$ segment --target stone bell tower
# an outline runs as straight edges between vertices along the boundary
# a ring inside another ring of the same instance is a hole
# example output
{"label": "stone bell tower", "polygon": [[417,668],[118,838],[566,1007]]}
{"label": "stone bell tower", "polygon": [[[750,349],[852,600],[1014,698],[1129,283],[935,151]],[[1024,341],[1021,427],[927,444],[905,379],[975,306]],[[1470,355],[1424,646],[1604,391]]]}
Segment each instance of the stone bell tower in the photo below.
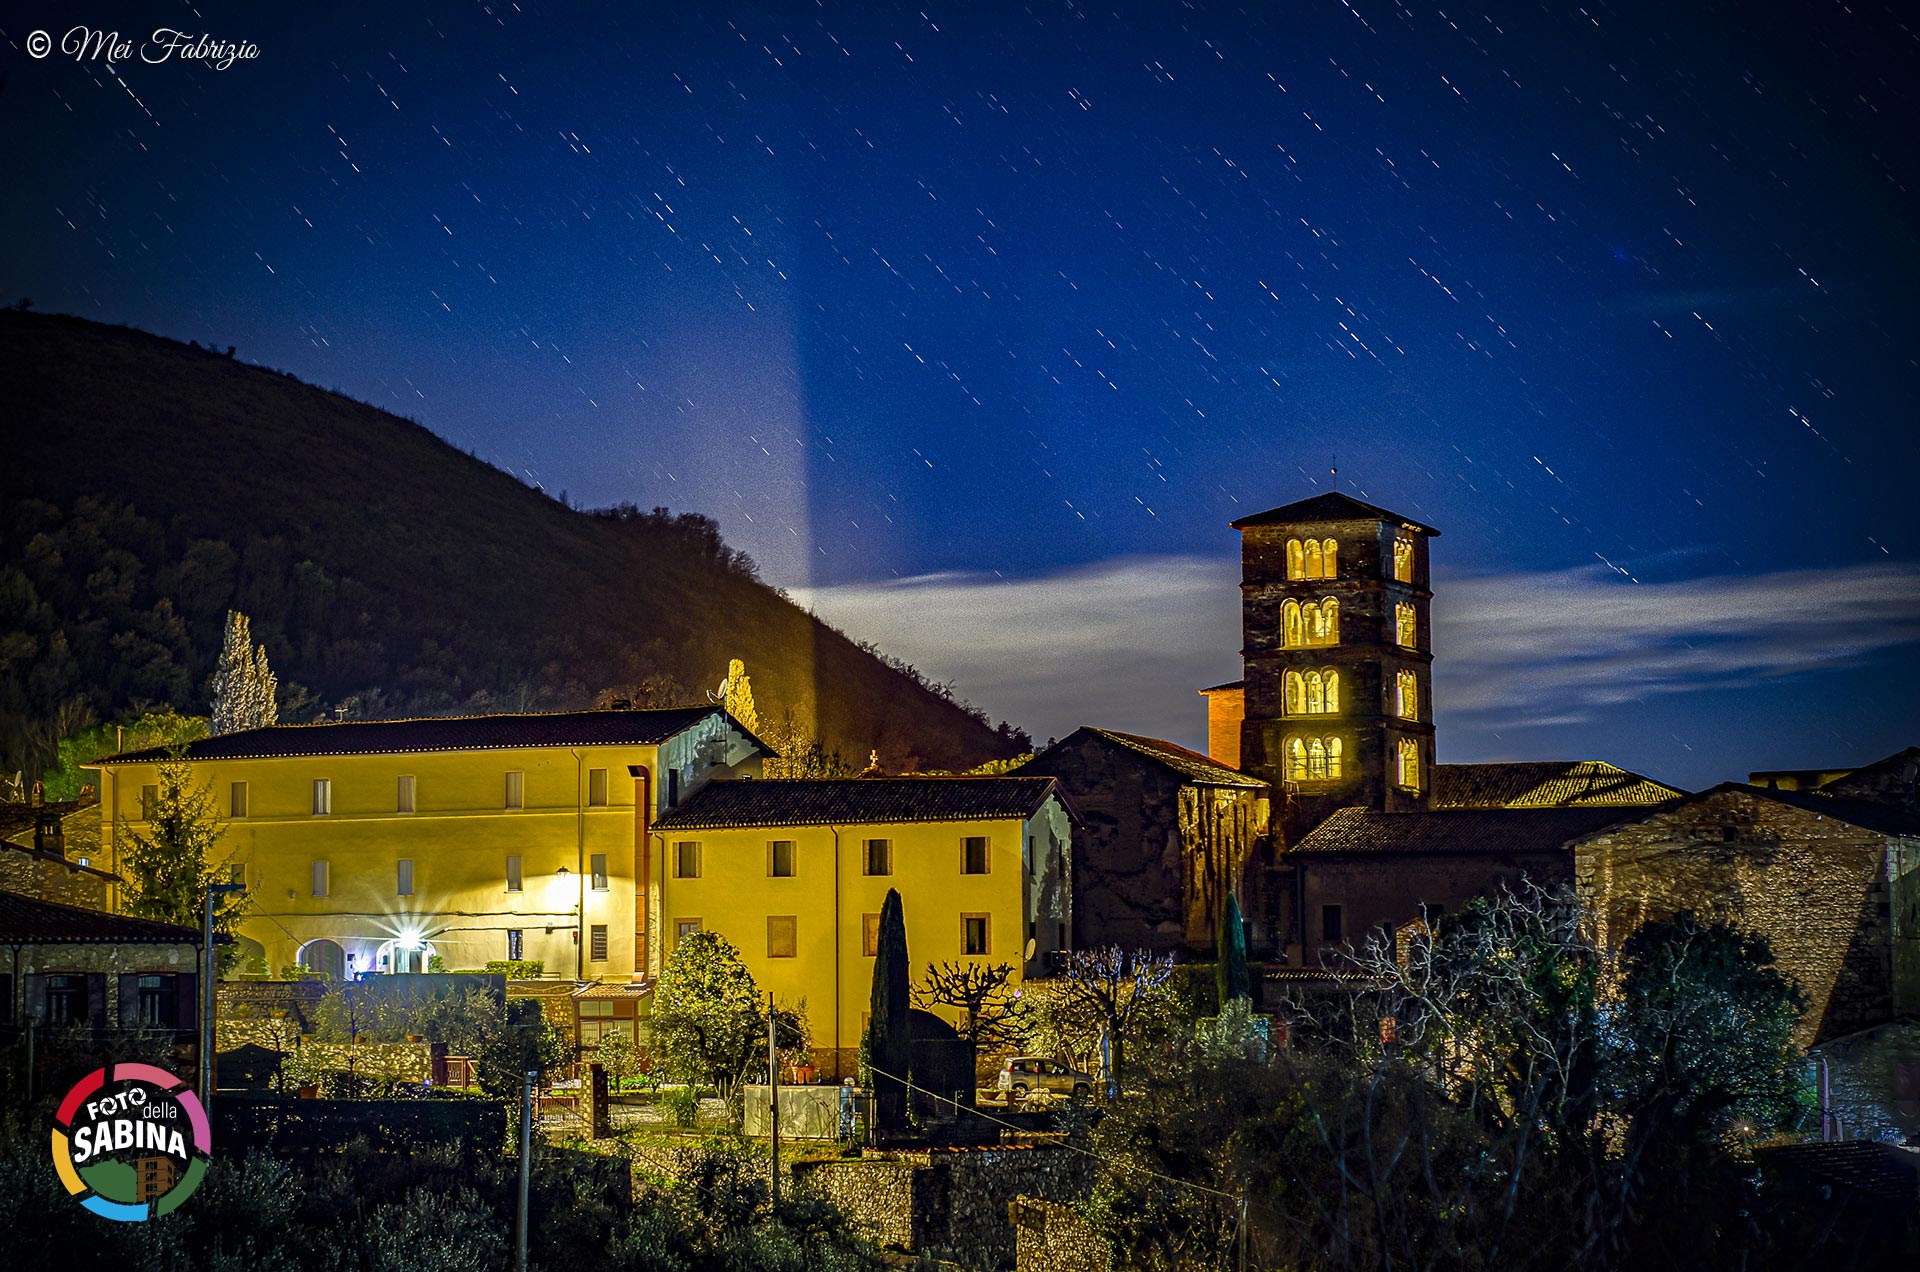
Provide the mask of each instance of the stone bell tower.
{"label": "stone bell tower", "polygon": [[1434,758],[1428,543],[1439,531],[1340,493],[1327,493],[1234,521],[1242,536],[1244,712],[1240,727],[1240,767],[1284,790],[1288,838],[1292,839],[1338,808],[1359,805],[1383,811],[1412,811],[1427,808]]}

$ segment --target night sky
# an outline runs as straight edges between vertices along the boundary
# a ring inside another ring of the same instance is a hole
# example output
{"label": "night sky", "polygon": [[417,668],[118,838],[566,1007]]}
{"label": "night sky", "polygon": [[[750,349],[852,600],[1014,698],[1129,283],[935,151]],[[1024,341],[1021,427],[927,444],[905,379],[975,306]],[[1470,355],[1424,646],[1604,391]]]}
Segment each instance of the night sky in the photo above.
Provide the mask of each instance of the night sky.
{"label": "night sky", "polygon": [[[627,500],[709,513],[775,584],[1043,738],[1086,722],[1203,742],[1201,686],[1238,675],[1235,517],[1335,487],[1435,525],[1437,700],[1441,760],[1601,757],[1694,787],[1763,767],[1855,764],[1920,741],[1920,558],[1915,105],[1920,29],[1903,4],[1404,6],[1380,1],[1095,7],[1039,0],[1026,5],[382,5],[16,5],[4,21],[0,298],[212,343],[398,412],[582,507]],[[228,68],[27,57],[27,34],[81,22],[143,39],[157,25],[257,44],[260,56]]]}

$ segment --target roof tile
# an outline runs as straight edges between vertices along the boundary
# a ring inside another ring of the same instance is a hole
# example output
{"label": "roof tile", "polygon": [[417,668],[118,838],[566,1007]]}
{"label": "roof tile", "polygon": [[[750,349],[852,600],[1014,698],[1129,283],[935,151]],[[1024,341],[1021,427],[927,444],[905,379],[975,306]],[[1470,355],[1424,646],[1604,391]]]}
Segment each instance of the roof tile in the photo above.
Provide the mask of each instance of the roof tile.
{"label": "roof tile", "polygon": [[1588,760],[1435,765],[1430,806],[1436,809],[1463,808],[1529,808],[1652,805],[1684,796],[1687,792],[1604,762]]}
{"label": "roof tile", "polygon": [[193,928],[53,903],[11,892],[0,892],[0,943],[59,943],[200,944],[200,933]]}
{"label": "roof tile", "polygon": [[1370,854],[1420,853],[1499,854],[1555,852],[1572,840],[1636,815],[1618,807],[1580,808],[1463,809],[1386,813],[1357,807],[1335,811],[1287,853]]}

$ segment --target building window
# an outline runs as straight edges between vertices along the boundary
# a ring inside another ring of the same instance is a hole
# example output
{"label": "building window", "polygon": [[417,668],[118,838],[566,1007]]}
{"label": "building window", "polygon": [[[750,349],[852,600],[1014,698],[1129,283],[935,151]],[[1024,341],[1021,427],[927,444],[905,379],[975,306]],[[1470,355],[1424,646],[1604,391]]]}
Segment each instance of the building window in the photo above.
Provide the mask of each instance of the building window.
{"label": "building window", "polygon": [[863,914],[862,935],[862,944],[863,956],[869,958],[877,957],[881,916],[876,913]]}
{"label": "building window", "polygon": [[603,924],[594,924],[589,929],[589,959],[593,962],[605,962],[608,958],[608,926]]}
{"label": "building window", "polygon": [[1337,669],[1327,668],[1304,671],[1288,671],[1284,679],[1284,704],[1286,713],[1292,715],[1317,714],[1337,714],[1340,709],[1340,678]]}
{"label": "building window", "polygon": [[514,854],[506,856],[506,872],[505,889],[509,892],[523,892],[523,859],[521,855]]}
{"label": "building window", "polygon": [[680,801],[680,774],[678,769],[668,769],[667,774],[667,804],[669,808],[677,807]]}
{"label": "building window", "polygon": [[989,916],[982,914],[968,914],[962,916],[963,932],[963,955],[985,955],[990,953]]}
{"label": "building window", "polygon": [[1308,738],[1292,737],[1285,742],[1287,779],[1291,781],[1314,781],[1340,779],[1343,775],[1343,743],[1339,737],[1316,737]]}
{"label": "building window", "polygon": [[699,841],[679,841],[674,844],[674,877],[685,879],[699,878],[701,873],[701,846]]}
{"label": "building window", "polygon": [[769,916],[767,921],[768,943],[768,958],[795,958],[797,937],[797,918],[793,916]]}
{"label": "building window", "polygon": [[45,1017],[47,1024],[55,1026],[86,1023],[88,1017],[87,1008],[86,979],[84,975],[70,974],[47,975],[45,982]]}
{"label": "building window", "polygon": [[1284,646],[1290,648],[1315,647],[1339,644],[1339,604],[1337,598],[1326,598],[1322,601],[1302,603],[1292,600],[1286,601],[1282,608],[1282,638]]}
{"label": "building window", "polygon": [[230,783],[229,817],[236,819],[245,818],[248,814],[248,782],[238,781]]}
{"label": "building window", "polygon": [[244,891],[246,887],[246,863],[228,863],[228,874],[227,883]]}
{"label": "building window", "polygon": [[331,811],[331,779],[313,779],[312,784],[312,793],[311,811],[314,816],[328,815]]}
{"label": "building window", "polygon": [[1324,539],[1289,540],[1286,547],[1288,578],[1292,580],[1309,579],[1329,579],[1337,577],[1337,541],[1331,538]]}
{"label": "building window", "polygon": [[1400,646],[1410,649],[1417,648],[1417,620],[1415,608],[1411,603],[1401,602],[1395,606],[1396,626],[1396,641]]}
{"label": "building window", "polygon": [[1396,673],[1395,684],[1395,712],[1398,717],[1409,720],[1418,720],[1418,693],[1416,673],[1410,670],[1401,670]]}
{"label": "building window", "polygon": [[604,768],[595,768],[588,771],[588,781],[587,804],[592,807],[605,807],[608,803],[608,771]]}
{"label": "building window", "polygon": [[1402,738],[1397,745],[1397,781],[1401,787],[1410,791],[1418,791],[1420,787],[1420,760],[1418,743],[1414,740]]}
{"label": "building window", "polygon": [[864,873],[869,876],[886,876],[892,874],[891,861],[891,841],[884,839],[865,840],[864,849]]}
{"label": "building window", "polygon": [[138,999],[138,1019],[141,1026],[173,1028],[179,1020],[175,976],[168,974],[138,975],[136,983]]}
{"label": "building window", "polygon": [[1393,576],[1398,582],[1414,583],[1414,544],[1409,536],[1401,535],[1396,537],[1393,549]]}
{"label": "building window", "polygon": [[513,771],[505,774],[504,808],[508,810],[519,810],[524,808],[524,772]]}
{"label": "building window", "polygon": [[697,918],[682,918],[675,921],[675,938],[676,944],[690,935],[701,930],[703,922]]}
{"label": "building window", "polygon": [[402,775],[397,778],[396,801],[396,813],[409,814],[416,812],[416,778],[411,775]]}
{"label": "building window", "polygon": [[157,814],[159,799],[159,787],[155,785],[142,785],[140,799],[141,819],[148,821],[153,820]]}
{"label": "building window", "polygon": [[414,863],[412,859],[398,859],[397,864],[397,895],[404,897],[414,895]]}
{"label": "building window", "polygon": [[311,895],[316,898],[324,898],[330,896],[330,863],[324,860],[315,860],[311,866]]}
{"label": "building window", "polygon": [[964,874],[975,875],[987,874],[989,870],[989,842],[986,837],[972,836],[963,839],[963,862],[962,869]]}
{"label": "building window", "polygon": [[591,881],[590,886],[593,891],[608,891],[609,886],[606,854],[591,854],[590,859]]}
{"label": "building window", "polygon": [[1323,942],[1337,943],[1343,940],[1343,913],[1342,906],[1336,904],[1321,906],[1321,921],[1322,934],[1321,938]]}
{"label": "building window", "polygon": [[795,873],[795,841],[777,840],[770,842],[768,872],[771,877],[793,877]]}
{"label": "building window", "polygon": [[524,931],[519,929],[508,929],[506,933],[506,958],[510,960],[519,960],[524,958]]}

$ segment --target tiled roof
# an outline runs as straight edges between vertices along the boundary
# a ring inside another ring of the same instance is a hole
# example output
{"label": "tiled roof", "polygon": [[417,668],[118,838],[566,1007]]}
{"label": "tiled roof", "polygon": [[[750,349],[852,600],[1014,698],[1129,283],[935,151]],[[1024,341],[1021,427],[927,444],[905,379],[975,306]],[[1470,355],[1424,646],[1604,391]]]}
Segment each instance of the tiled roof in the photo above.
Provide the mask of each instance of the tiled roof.
{"label": "tiled roof", "polygon": [[1265,790],[1269,784],[1256,777],[1225,766],[1205,755],[1167,741],[1102,729],[1088,727],[1086,731],[1142,756],[1190,782],[1197,784]]}
{"label": "tiled roof", "polygon": [[1439,536],[1439,531],[1386,509],[1357,500],[1339,492],[1328,492],[1233,521],[1231,527],[1237,529],[1251,526],[1343,521],[1385,521],[1406,525],[1430,535]]}
{"label": "tiled roof", "polygon": [[654,823],[659,831],[756,827],[889,824],[916,822],[1019,819],[1029,817],[1055,789],[1052,777],[910,777],[830,779],[753,779],[710,782]]}
{"label": "tiled roof", "polygon": [[1244,679],[1203,688],[1197,692],[1203,695],[1217,692],[1236,691],[1244,691]]}
{"label": "tiled roof", "polygon": [[638,984],[630,983],[610,982],[606,983],[589,983],[573,991],[571,997],[576,1000],[613,1001],[636,1001],[649,997],[655,988],[652,983]]}
{"label": "tiled roof", "polygon": [[1359,807],[1337,810],[1287,852],[1296,853],[1383,854],[1408,853],[1508,854],[1557,852],[1570,841],[1631,817],[1631,809],[1601,808],[1456,809],[1418,812],[1379,812]]}
{"label": "tiled roof", "polygon": [[200,944],[200,933],[192,928],[58,904],[9,892],[0,892],[0,944],[24,943]]}
{"label": "tiled roof", "polygon": [[1755,1161],[1761,1168],[1790,1171],[1864,1195],[1871,1196],[1909,1207],[1920,1204],[1920,1156],[1891,1144],[1867,1141],[1838,1141],[1778,1145],[1755,1150]]}
{"label": "tiled roof", "polygon": [[1459,808],[1528,808],[1650,805],[1682,797],[1688,792],[1597,760],[1435,765],[1430,806],[1436,809]]}
{"label": "tiled roof", "polygon": [[[724,710],[716,705],[650,710],[613,710],[504,714],[271,726],[203,739],[190,744],[185,754],[191,760],[382,754],[572,746],[657,745]],[[150,762],[165,758],[165,751],[155,748],[106,758],[102,764]],[[752,739],[767,755],[773,752],[757,739]],[[733,727],[751,738],[736,720]]]}
{"label": "tiled roof", "polygon": [[1920,811],[1895,805],[1823,795],[1816,792],[1789,791],[1730,783],[1702,795],[1728,790],[1749,792],[1762,797],[1885,834],[1903,836],[1920,836]]}

